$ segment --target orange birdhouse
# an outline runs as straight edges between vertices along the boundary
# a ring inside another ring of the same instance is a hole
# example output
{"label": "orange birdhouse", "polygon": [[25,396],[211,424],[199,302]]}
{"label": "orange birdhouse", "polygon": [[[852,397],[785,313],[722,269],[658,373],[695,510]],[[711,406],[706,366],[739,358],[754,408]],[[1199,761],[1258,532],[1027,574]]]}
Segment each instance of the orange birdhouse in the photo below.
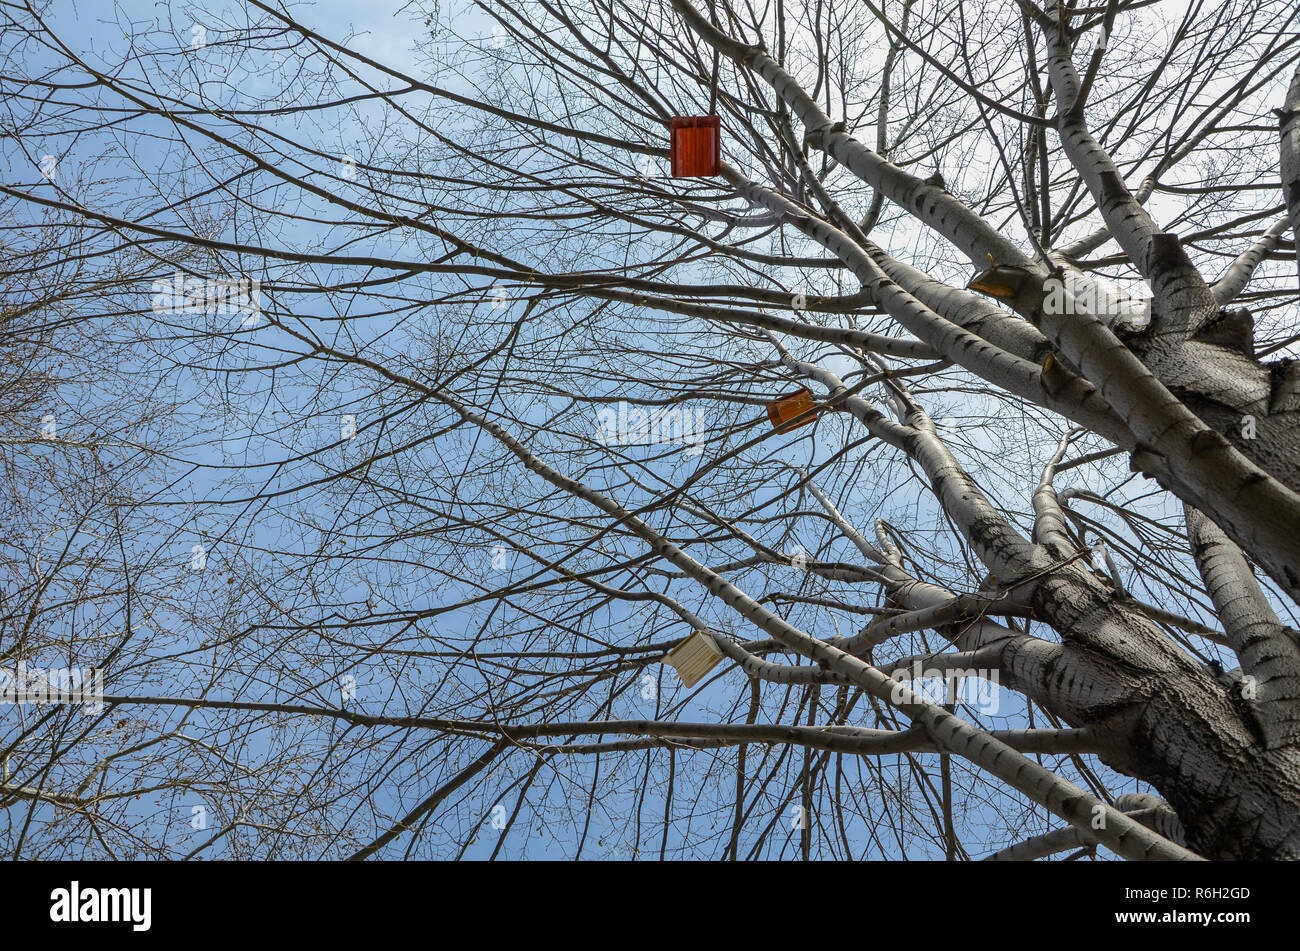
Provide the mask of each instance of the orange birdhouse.
{"label": "orange birdhouse", "polygon": [[[802,387],[795,391],[781,396],[767,404],[768,415],[777,433],[785,433],[814,421],[820,413],[809,390]],[[799,416],[804,417],[793,422]]]}
{"label": "orange birdhouse", "polygon": [[673,117],[670,121],[670,149],[671,173],[673,177],[705,177],[717,175],[720,167],[720,116]]}

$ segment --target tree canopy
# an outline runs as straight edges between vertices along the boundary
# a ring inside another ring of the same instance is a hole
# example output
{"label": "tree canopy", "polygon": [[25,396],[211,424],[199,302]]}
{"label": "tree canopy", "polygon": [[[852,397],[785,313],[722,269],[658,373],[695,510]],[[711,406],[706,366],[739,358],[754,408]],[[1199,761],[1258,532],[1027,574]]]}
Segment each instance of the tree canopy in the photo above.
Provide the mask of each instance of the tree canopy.
{"label": "tree canopy", "polygon": [[[2,158],[0,671],[101,670],[103,703],[0,707],[0,852],[25,857],[1197,858],[1300,858],[1300,282],[1300,36],[1289,0],[723,0],[332,3],[118,4],[102,10],[24,0],[0,8]],[[720,163],[697,177],[671,174],[675,118],[719,117]]]}

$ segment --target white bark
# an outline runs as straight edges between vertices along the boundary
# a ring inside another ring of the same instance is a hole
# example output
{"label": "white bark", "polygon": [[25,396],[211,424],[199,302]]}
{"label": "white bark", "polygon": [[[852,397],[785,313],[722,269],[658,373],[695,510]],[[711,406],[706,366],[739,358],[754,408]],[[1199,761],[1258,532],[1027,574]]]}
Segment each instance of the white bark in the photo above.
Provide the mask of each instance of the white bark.
{"label": "white bark", "polygon": [[1300,270],[1300,66],[1298,66],[1290,85],[1280,116],[1280,127],[1281,185],[1296,247],[1297,265]]}

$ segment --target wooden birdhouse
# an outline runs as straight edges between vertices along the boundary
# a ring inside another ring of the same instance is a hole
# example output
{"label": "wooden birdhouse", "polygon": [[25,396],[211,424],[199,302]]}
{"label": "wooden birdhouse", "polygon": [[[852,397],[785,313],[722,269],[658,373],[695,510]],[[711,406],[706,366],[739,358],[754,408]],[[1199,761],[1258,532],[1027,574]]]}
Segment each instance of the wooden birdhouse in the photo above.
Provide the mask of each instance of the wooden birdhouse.
{"label": "wooden birdhouse", "polygon": [[703,631],[697,630],[670,651],[664,658],[664,662],[673,667],[686,687],[691,688],[702,679],[724,656],[711,636]]}
{"label": "wooden birdhouse", "polygon": [[670,149],[671,173],[673,177],[705,177],[718,175],[720,165],[720,116],[673,117],[670,121]]}
{"label": "wooden birdhouse", "polygon": [[797,390],[783,395],[768,403],[767,408],[768,415],[777,433],[786,433],[814,421],[821,411],[815,404],[812,394],[808,389],[802,387]]}

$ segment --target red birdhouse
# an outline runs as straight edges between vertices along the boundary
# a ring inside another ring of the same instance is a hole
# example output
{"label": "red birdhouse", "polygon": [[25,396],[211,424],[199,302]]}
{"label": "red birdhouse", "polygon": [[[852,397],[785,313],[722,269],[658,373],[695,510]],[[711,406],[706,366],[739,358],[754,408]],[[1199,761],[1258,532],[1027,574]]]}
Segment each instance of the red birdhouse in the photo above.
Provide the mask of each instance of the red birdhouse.
{"label": "red birdhouse", "polygon": [[670,121],[670,147],[671,173],[673,177],[705,177],[717,175],[720,167],[720,116],[673,117]]}
{"label": "red birdhouse", "polygon": [[[814,421],[820,413],[809,390],[801,387],[797,390],[779,397],[767,404],[768,415],[777,433],[785,433]],[[801,416],[805,417],[795,422],[790,422]]]}

